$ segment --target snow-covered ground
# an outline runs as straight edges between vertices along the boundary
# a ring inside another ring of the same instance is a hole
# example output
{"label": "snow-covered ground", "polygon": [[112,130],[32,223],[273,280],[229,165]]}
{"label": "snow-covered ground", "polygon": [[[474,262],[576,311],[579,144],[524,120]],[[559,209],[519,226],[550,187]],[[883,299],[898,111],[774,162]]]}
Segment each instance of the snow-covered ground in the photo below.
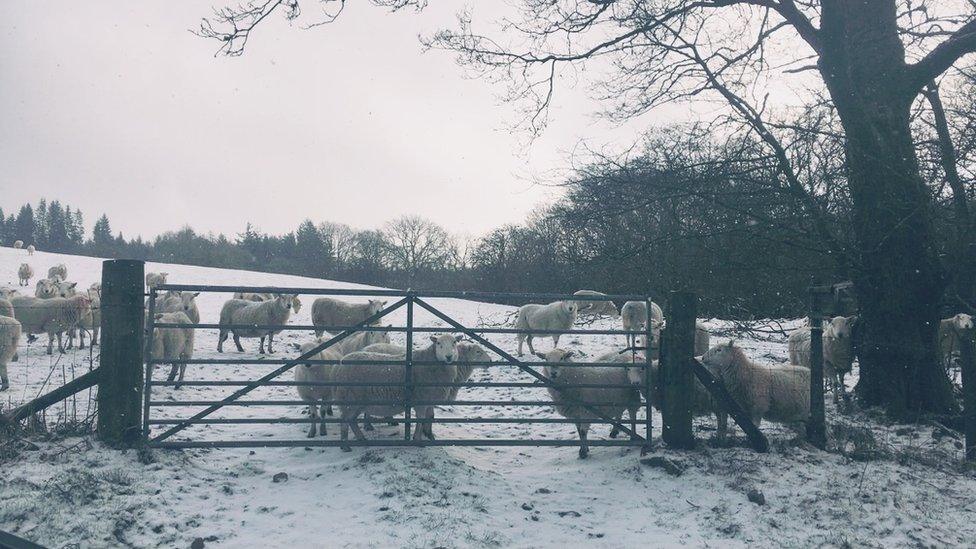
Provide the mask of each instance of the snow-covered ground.
{"label": "snow-covered ground", "polygon": [[[828,403],[828,424],[841,451],[822,453],[804,445],[790,429],[764,424],[774,450],[762,456],[740,446],[720,448],[706,444],[715,429],[712,418],[696,422],[703,447],[693,452],[670,451],[658,444],[654,454],[669,458],[685,468],[680,477],[640,463],[637,449],[593,447],[588,460],[577,460],[575,448],[521,447],[356,448],[349,454],[334,448],[297,448],[154,451],[149,464],[132,452],[110,450],[87,438],[67,436],[35,437],[27,445],[0,440],[0,528],[47,545],[185,547],[199,537],[209,547],[407,547],[690,546],[973,546],[976,535],[976,474],[959,466],[961,453],[956,435],[924,425],[891,425],[866,412],[842,415]],[[11,390],[0,395],[0,407],[6,410],[88,370],[99,349],[44,356],[42,339],[20,349],[21,360],[10,365]],[[364,286],[291,276],[176,265],[149,264],[146,270],[170,272],[169,282],[186,283],[354,288]],[[86,287],[100,278],[100,259],[4,249],[0,249],[0,285],[16,287],[18,264],[27,260],[39,274],[60,261],[68,266],[69,279]],[[571,424],[437,424],[438,438],[574,438]],[[178,435],[193,439],[301,439],[306,424],[196,426]],[[445,298],[433,304],[468,326],[506,323],[514,308]],[[187,379],[254,379],[275,366],[188,366]],[[87,392],[47,411],[47,423],[56,425],[86,418],[92,398]],[[460,398],[471,400],[546,399],[540,389],[463,389]],[[216,400],[232,391],[225,387],[158,388],[155,399]],[[740,343],[757,360],[786,361],[783,338],[767,340],[742,339]],[[301,406],[279,408],[230,407],[213,417],[304,417]],[[520,410],[509,405],[475,408],[445,407],[438,417],[510,417]],[[609,336],[574,336],[560,342],[591,356],[621,343]],[[531,380],[513,367],[476,371],[476,381]],[[199,299],[202,322],[215,322],[225,294],[203,294]],[[216,358],[216,332],[203,329],[195,340],[197,358]],[[276,356],[294,355],[293,345],[312,336],[299,332],[283,332]],[[290,387],[255,390],[248,399],[296,399]],[[195,408],[154,407],[152,418],[184,417]],[[244,340],[245,355],[230,349],[225,356],[258,357],[256,340]],[[379,423],[371,437],[402,437],[398,428]],[[311,296],[292,323],[309,324]],[[515,350],[512,336],[489,337],[504,349]],[[765,505],[750,502],[746,494],[754,489],[764,493]],[[531,412],[535,417],[558,417],[548,408]],[[398,310],[388,322],[403,325],[405,312]],[[710,320],[708,326],[719,333],[729,324]],[[594,438],[605,438],[608,427],[595,426]],[[419,314],[416,321],[436,325],[432,317]],[[15,457],[3,457],[16,446]]]}

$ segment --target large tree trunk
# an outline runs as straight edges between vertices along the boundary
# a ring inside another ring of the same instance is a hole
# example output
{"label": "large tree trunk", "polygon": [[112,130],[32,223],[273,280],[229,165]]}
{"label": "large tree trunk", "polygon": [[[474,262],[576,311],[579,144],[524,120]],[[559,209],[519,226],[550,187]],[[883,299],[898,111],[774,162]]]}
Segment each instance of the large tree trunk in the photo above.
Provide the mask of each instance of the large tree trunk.
{"label": "large tree trunk", "polygon": [[904,51],[897,33],[894,1],[824,0],[822,20],[823,46],[819,67],[845,128],[848,174],[853,208],[857,257],[854,274],[864,322],[864,344],[860,350],[861,377],[856,391],[866,405],[882,405],[895,416],[903,417],[923,412],[947,413],[955,409],[950,385],[937,359],[936,332],[939,319],[938,305],[945,287],[931,221],[931,197],[921,177],[910,128],[910,107],[916,94],[906,88]]}

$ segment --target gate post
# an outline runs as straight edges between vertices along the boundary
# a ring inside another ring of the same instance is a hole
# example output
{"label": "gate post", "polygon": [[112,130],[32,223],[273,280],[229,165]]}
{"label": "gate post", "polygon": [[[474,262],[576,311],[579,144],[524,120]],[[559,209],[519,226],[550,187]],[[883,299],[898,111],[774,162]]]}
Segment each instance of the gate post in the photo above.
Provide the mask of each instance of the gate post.
{"label": "gate post", "polygon": [[826,293],[823,288],[815,287],[810,289],[810,314],[809,318],[810,332],[810,415],[807,425],[807,438],[810,443],[822,450],[826,448],[826,438],[823,367],[822,324],[824,309],[824,297]]}
{"label": "gate post", "polygon": [[976,349],[974,349],[974,332],[970,331],[960,338],[960,345],[963,394],[964,400],[963,405],[965,444],[965,459],[976,462]]}
{"label": "gate post", "polygon": [[143,294],[144,262],[136,260],[105,260],[102,266],[102,337],[99,370],[97,433],[102,441],[114,445],[135,443],[141,436],[142,389],[143,385],[144,315]]}
{"label": "gate post", "polygon": [[[660,375],[662,387],[662,439],[670,446],[683,449],[689,449],[695,447],[695,440],[692,430],[691,394],[693,396],[695,377],[690,361],[694,359],[694,345],[698,296],[689,291],[672,291],[668,300],[667,326],[663,331],[662,339],[666,339],[666,353],[662,355],[662,362],[660,366]],[[650,321],[650,310],[648,310],[648,324]]]}
{"label": "gate post", "polygon": [[[404,440],[407,441],[411,440],[411,411],[413,396],[413,381],[412,377],[413,359],[414,309],[414,294],[412,290],[408,290],[406,297],[406,345],[404,379]],[[413,429],[421,429],[424,425],[419,423]]]}

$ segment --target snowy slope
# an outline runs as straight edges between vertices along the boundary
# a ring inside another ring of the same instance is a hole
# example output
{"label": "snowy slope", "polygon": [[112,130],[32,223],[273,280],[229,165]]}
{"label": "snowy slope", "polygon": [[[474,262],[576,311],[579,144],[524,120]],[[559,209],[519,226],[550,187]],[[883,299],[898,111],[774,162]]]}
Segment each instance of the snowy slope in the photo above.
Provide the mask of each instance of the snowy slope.
{"label": "snowy slope", "polygon": [[[154,463],[142,464],[134,452],[121,453],[77,437],[59,437],[22,451],[18,458],[0,464],[0,527],[53,547],[79,541],[85,546],[184,547],[199,537],[209,546],[246,547],[456,547],[649,546],[968,545],[976,538],[976,478],[955,465],[961,456],[954,439],[924,426],[883,425],[864,414],[843,417],[829,404],[831,428],[858,448],[876,450],[883,459],[859,462],[838,453],[821,453],[798,443],[790,429],[764,424],[775,450],[762,456],[743,448],[704,448],[695,452],[656,451],[687,467],[678,478],[638,462],[638,450],[594,447],[589,460],[577,460],[575,448],[491,448],[355,449],[350,453],[320,448],[156,451]],[[87,350],[47,358],[38,343],[21,347],[21,362],[11,364],[11,390],[0,395],[3,408],[18,404],[86,370],[92,357]],[[292,276],[150,263],[146,270],[170,272],[169,282],[350,288],[363,286]],[[84,287],[100,278],[100,259],[40,253],[28,259],[24,250],[0,249],[0,285],[16,286],[16,266],[28,260],[40,274],[59,261],[68,265],[69,279]],[[436,425],[439,438],[572,438],[572,425]],[[191,438],[300,439],[306,425],[198,426],[184,433]],[[513,308],[458,300],[433,300],[435,305],[467,325],[505,324]],[[274,366],[189,366],[186,379],[251,379]],[[539,389],[465,389],[460,398],[484,400],[546,398]],[[785,344],[781,339],[741,342],[756,360],[786,360]],[[301,418],[301,406],[272,409],[245,407],[223,409],[216,417],[279,416]],[[85,394],[47,412],[49,424],[85,416],[90,395]],[[158,398],[214,400],[230,392],[224,388],[185,387],[178,392],[160,388]],[[612,338],[576,336],[560,342],[592,356],[619,343]],[[509,417],[517,412],[511,407],[485,407],[478,409],[445,408],[437,416]],[[199,298],[202,322],[215,322],[225,295],[211,294]],[[475,372],[476,380],[528,380],[512,367]],[[216,333],[201,330],[196,343],[197,358],[216,357]],[[288,387],[255,390],[248,398],[295,399]],[[294,354],[291,345],[311,336],[297,332],[284,332],[277,355]],[[153,409],[153,418],[184,416],[195,409],[176,407]],[[229,351],[228,356],[258,357],[256,340],[244,340],[245,354]],[[398,428],[379,424],[371,437],[400,437]],[[768,502],[763,507],[747,501],[746,492],[759,488]],[[304,297],[305,306],[292,323],[309,324],[311,297]],[[715,423],[711,419],[698,421],[702,440],[710,438]],[[492,336],[503,349],[515,349],[511,336]],[[404,312],[399,311],[387,322],[402,325]],[[606,437],[607,426],[595,426],[594,437]],[[271,480],[280,471],[289,474],[285,483]],[[552,410],[537,410],[537,417],[557,417]],[[714,320],[708,326],[717,330],[728,325]],[[434,325],[430,316],[418,316],[418,321]]]}

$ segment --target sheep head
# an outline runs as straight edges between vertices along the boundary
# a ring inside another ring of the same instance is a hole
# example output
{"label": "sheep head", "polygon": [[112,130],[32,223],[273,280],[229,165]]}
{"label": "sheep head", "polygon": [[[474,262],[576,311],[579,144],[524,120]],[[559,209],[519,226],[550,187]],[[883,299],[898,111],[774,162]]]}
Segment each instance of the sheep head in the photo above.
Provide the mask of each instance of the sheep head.
{"label": "sheep head", "polygon": [[458,356],[457,349],[457,343],[459,336],[456,337],[450,334],[430,335],[431,344],[434,347],[435,355],[438,361],[450,364],[454,362]]}

